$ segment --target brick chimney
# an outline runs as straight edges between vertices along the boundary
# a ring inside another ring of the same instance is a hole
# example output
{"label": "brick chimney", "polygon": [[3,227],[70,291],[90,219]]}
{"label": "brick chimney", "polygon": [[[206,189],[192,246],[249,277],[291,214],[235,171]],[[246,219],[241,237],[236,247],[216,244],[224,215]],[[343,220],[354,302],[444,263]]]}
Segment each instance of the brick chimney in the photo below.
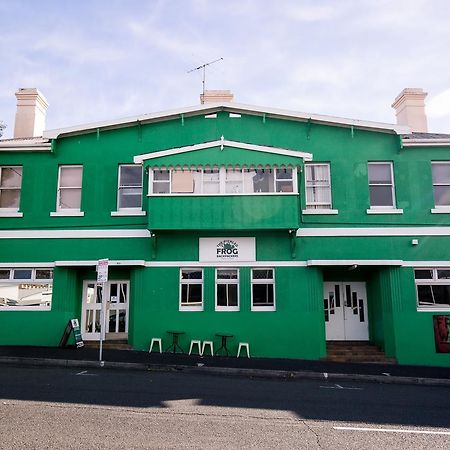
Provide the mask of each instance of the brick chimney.
{"label": "brick chimney", "polygon": [[48,102],[40,91],[35,88],[21,88],[15,93],[17,100],[17,107],[15,121],[14,138],[27,138],[31,137],[42,136],[45,127],[46,113],[48,106]]}
{"label": "brick chimney", "polygon": [[427,119],[425,111],[425,98],[428,94],[420,88],[405,88],[396,98],[392,106],[396,110],[397,125],[406,125],[410,127],[413,132],[428,132]]}
{"label": "brick chimney", "polygon": [[201,104],[208,103],[216,103],[233,102],[234,96],[230,90],[206,90],[205,93],[200,95]]}

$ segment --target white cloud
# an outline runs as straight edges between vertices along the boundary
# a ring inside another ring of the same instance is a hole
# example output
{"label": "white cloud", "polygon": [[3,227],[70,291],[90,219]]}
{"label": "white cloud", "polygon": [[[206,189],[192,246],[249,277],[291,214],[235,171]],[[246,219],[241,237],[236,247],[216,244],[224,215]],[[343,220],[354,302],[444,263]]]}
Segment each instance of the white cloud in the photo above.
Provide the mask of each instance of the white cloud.
{"label": "white cloud", "polygon": [[[430,118],[442,118],[448,115],[450,120],[450,88],[446,90],[435,95],[428,100],[427,105],[427,113]],[[450,128],[448,131],[450,132]]]}

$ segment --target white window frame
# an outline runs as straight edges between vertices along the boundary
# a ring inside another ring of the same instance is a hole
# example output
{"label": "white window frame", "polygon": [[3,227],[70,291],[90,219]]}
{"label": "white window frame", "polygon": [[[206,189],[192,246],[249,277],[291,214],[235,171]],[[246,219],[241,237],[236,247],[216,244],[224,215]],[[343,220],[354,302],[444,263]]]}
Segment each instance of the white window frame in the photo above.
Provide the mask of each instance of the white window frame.
{"label": "white window frame", "polygon": [[[250,282],[251,294],[251,310],[256,312],[261,311],[276,311],[276,292],[275,273],[275,269],[272,267],[256,267],[251,269],[250,274],[250,278],[251,284]],[[273,287],[273,305],[267,306],[255,306],[253,300],[253,286],[258,284],[271,284]],[[259,279],[253,280],[253,270],[271,270],[274,278]]]}
{"label": "white window frame", "polygon": [[[369,200],[369,209],[365,212],[368,214],[402,214],[404,210],[396,208],[396,200],[395,183],[393,161],[368,161],[368,178]],[[370,192],[371,186],[391,186],[392,205],[386,205],[382,206],[374,205],[370,204]],[[388,165],[390,169],[390,183],[381,183],[371,184],[369,177],[369,167],[376,165]]]}
{"label": "white window frame", "polygon": [[[181,169],[171,168],[150,169],[149,174],[148,196],[231,196],[253,196],[264,195],[268,196],[275,195],[298,195],[298,188],[297,171],[294,166],[288,166],[284,168],[273,166],[270,167],[272,171],[272,180],[274,188],[274,192],[245,192],[245,184],[242,177],[243,192],[231,193],[233,192],[226,192],[226,188],[227,184],[226,179],[226,171],[233,168],[224,166],[218,167],[211,167],[211,169],[209,170],[218,169],[219,179],[218,183],[219,188],[219,192],[215,193],[204,193],[204,185],[207,181],[204,181],[204,169],[196,169],[201,171],[201,187],[200,192],[194,193],[172,193],[172,175],[175,170],[179,170]],[[159,181],[154,179],[153,172],[158,170],[169,171],[169,181],[164,181],[165,183],[169,182],[169,193],[153,193],[153,183],[158,183]],[[292,180],[292,192],[276,192],[276,181],[287,181]],[[277,177],[278,170],[283,170],[288,169],[292,171],[292,177],[289,179],[281,179]],[[242,172],[248,169],[240,167],[233,170]],[[267,167],[261,167],[264,169],[269,168]],[[260,169],[258,166],[255,170]]]}
{"label": "white window frame", "polygon": [[[305,209],[301,212],[304,214],[338,214],[338,210],[332,208],[332,194],[331,171],[330,163],[322,162],[315,163],[306,163],[304,166],[305,176],[304,174],[305,186]],[[319,202],[307,202],[308,194],[307,196],[308,189],[315,188],[318,187],[327,188],[329,192],[329,196],[330,200],[329,203]],[[308,172],[310,167],[318,167],[322,166],[327,168],[327,184],[321,184],[314,180],[308,180]]]}
{"label": "white window frame", "polygon": [[418,286],[435,286],[437,285],[450,286],[450,279],[439,279],[437,274],[439,270],[449,271],[449,268],[423,267],[416,267],[415,270],[423,270],[432,271],[432,279],[414,279],[416,289],[416,293],[417,311],[441,311],[446,312],[450,311],[450,304],[448,305],[437,304],[431,305],[421,305],[419,302]]}
{"label": "white window frame", "polygon": [[[111,216],[137,216],[146,215],[146,212],[142,210],[143,200],[143,168],[141,165],[141,182],[140,186],[121,186],[121,169],[124,167],[140,167],[135,164],[119,164],[118,169],[117,194],[117,200],[116,198],[117,206],[117,210],[112,212],[111,211]],[[140,188],[141,192],[141,205],[138,207],[126,208],[120,207],[120,193],[121,189],[137,189]]]}
{"label": "white window frame", "polygon": [[[82,192],[83,176],[84,168],[82,164],[67,165],[63,164],[58,166],[58,178],[56,206],[56,212],[51,212],[49,216],[84,216],[84,212],[81,211],[82,196]],[[61,189],[80,189],[80,208],[61,208],[60,203]],[[66,168],[81,168],[81,186],[75,186],[65,187],[61,188],[60,184],[61,180],[61,171]]]}
{"label": "white window frame", "polygon": [[436,205],[435,188],[435,186],[449,186],[450,188],[450,183],[434,183],[433,178],[433,166],[442,165],[449,165],[450,167],[450,161],[432,161],[431,164],[432,173],[431,171],[432,178],[433,196],[434,203],[434,207],[435,208],[431,209],[431,212],[436,214],[445,213],[450,213],[450,204],[448,205]]}
{"label": "white window frame", "polygon": [[[238,268],[219,267],[215,269],[215,311],[240,311],[240,272]],[[218,306],[218,297],[217,293],[218,289],[218,285],[237,285],[237,306]],[[218,272],[223,271],[227,271],[230,270],[235,270],[237,273],[237,279],[218,279]]]}
{"label": "white window frame", "polygon": [[4,187],[0,185],[0,192],[7,190],[20,190],[19,197],[19,204],[17,208],[8,208],[4,207],[0,208],[0,217],[23,217],[23,213],[19,212],[20,208],[21,197],[22,191],[23,167],[22,165],[0,165],[0,182],[2,178],[2,174],[1,172],[5,169],[21,169],[20,182],[20,186],[12,186]]}
{"label": "white window frame", "polygon": [[[1,267],[0,270],[9,270],[9,278],[0,278],[0,286],[7,283],[9,284],[13,283],[20,284],[35,284],[50,285],[53,292],[53,269],[49,269],[48,267],[39,267],[35,268],[31,267]],[[32,306],[0,306],[0,313],[10,311],[50,311],[53,303],[53,298],[50,305]],[[14,278],[15,274],[15,271],[31,271],[30,277],[26,278]],[[41,270],[46,271],[50,271],[52,277],[48,278],[37,278],[37,271]]]}
{"label": "white window frame", "polygon": [[[203,311],[204,305],[204,269],[195,267],[184,267],[180,268],[179,275],[179,311]],[[182,301],[182,285],[189,285],[191,284],[200,284],[202,287],[202,295],[201,302],[197,303],[183,304]],[[202,279],[183,279],[182,274],[184,270],[196,271],[200,271],[202,275]]]}

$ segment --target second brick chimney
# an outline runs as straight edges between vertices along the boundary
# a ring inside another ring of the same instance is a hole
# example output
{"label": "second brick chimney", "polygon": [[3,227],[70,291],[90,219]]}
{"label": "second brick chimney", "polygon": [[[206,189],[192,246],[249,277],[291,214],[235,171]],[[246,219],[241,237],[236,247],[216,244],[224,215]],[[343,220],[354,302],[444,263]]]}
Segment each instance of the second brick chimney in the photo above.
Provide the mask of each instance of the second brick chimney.
{"label": "second brick chimney", "polygon": [[397,124],[400,125],[406,125],[410,127],[413,132],[428,132],[427,119],[425,111],[425,100],[427,93],[420,88],[405,88],[396,98],[392,106],[396,110]]}
{"label": "second brick chimney", "polygon": [[230,90],[206,90],[205,93],[200,95],[201,104],[208,103],[213,103],[233,102],[234,96]]}
{"label": "second brick chimney", "polygon": [[35,88],[21,88],[15,93],[17,100],[17,107],[15,121],[14,138],[27,138],[39,136],[42,136],[45,127],[46,113],[48,106],[48,102],[40,91]]}

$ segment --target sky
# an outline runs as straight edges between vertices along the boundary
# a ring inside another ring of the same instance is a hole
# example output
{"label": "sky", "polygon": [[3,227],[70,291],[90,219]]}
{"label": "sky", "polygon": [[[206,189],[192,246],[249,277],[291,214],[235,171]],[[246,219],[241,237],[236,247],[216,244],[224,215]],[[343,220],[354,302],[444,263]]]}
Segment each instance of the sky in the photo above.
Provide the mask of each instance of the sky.
{"label": "sky", "polygon": [[206,73],[206,89],[230,89],[239,103],[366,120],[395,123],[395,114],[390,105],[404,87],[421,87],[429,94],[426,100],[429,132],[450,132],[450,1],[444,0],[170,0],[0,0],[0,118],[7,126],[3,138],[12,137],[16,105],[15,92],[20,87],[38,87],[48,100],[47,129],[120,118],[199,104],[202,82],[202,71],[187,72],[199,65],[220,58],[224,59],[208,67]]}

